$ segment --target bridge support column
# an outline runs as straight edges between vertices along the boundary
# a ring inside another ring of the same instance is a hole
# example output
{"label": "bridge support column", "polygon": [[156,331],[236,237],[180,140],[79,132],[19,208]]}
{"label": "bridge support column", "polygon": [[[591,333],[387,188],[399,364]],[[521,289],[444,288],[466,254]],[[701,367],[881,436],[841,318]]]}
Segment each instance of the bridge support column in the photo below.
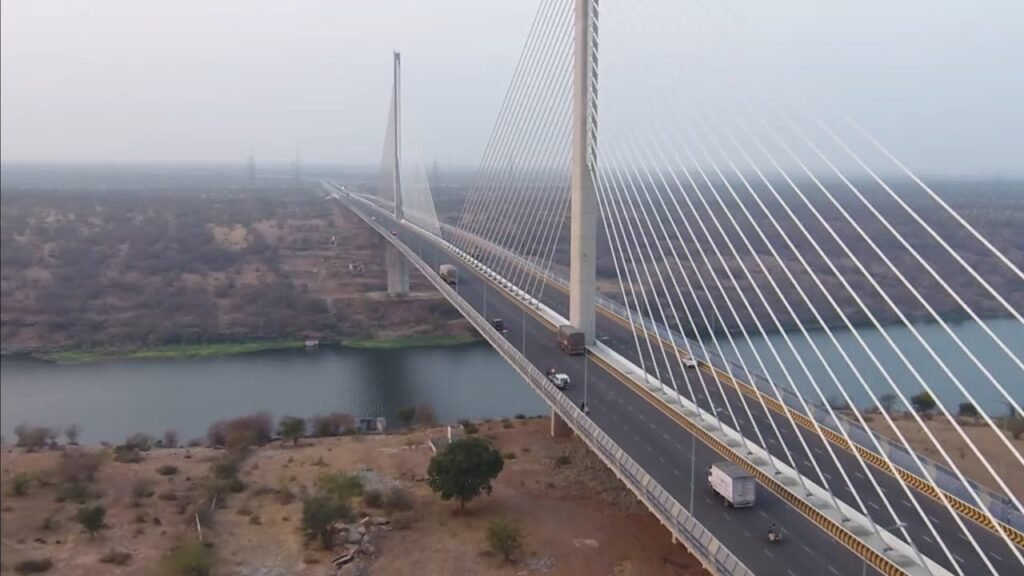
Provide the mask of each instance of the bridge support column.
{"label": "bridge support column", "polygon": [[562,438],[571,437],[573,433],[572,429],[568,425],[552,407],[550,416],[551,428],[551,436],[555,438]]}
{"label": "bridge support column", "polygon": [[596,168],[594,140],[597,120],[592,109],[597,105],[592,99],[594,54],[596,48],[593,12],[595,0],[576,0],[573,120],[573,142],[571,175],[569,321],[584,333],[588,346],[594,342],[597,220],[598,209],[594,178]]}
{"label": "bridge support column", "polygon": [[387,287],[389,295],[398,296],[403,296],[408,294],[409,290],[409,265],[399,250],[392,244],[388,241],[386,251]]}

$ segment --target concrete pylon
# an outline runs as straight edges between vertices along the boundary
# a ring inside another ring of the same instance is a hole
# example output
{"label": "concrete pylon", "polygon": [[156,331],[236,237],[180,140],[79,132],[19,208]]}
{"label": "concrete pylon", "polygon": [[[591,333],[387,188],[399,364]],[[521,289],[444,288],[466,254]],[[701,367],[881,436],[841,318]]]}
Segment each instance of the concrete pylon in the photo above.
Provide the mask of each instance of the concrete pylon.
{"label": "concrete pylon", "polygon": [[409,265],[406,259],[394,245],[388,242],[386,252],[387,284],[388,294],[395,296],[403,296],[408,294],[409,290]]}
{"label": "concrete pylon", "polygon": [[394,191],[394,217],[400,222],[404,217],[401,183],[400,162],[401,141],[400,90],[401,73],[400,52],[394,52],[393,71],[394,76],[393,83],[393,111],[394,121],[393,125],[394,151],[393,173]]}
{"label": "concrete pylon", "polygon": [[[401,222],[404,216],[401,186],[400,159],[401,142],[400,103],[400,52],[394,52],[393,69],[394,76],[392,101],[394,107],[392,111],[394,119],[393,126],[394,150],[393,169],[394,197],[394,214],[396,221]],[[398,249],[388,241],[386,253],[386,259],[388,294],[395,296],[403,296],[409,293],[409,264]]]}
{"label": "concrete pylon", "polygon": [[598,209],[594,179],[594,170],[596,118],[591,122],[592,110],[596,105],[592,97],[593,82],[592,67],[596,61],[596,22],[594,18],[595,0],[576,0],[573,118],[573,143],[571,173],[569,321],[585,334],[587,345],[593,344],[595,335],[596,243]]}

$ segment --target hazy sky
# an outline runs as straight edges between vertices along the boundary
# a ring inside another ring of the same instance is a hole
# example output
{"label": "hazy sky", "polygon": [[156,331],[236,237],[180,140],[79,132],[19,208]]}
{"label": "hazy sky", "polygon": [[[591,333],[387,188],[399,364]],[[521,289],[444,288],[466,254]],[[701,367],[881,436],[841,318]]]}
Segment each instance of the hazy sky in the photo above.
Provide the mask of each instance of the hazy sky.
{"label": "hazy sky", "polygon": [[[403,51],[405,114],[426,149],[422,155],[446,163],[474,164],[479,160],[537,5],[537,0],[397,0],[325,1],[181,0],[170,2],[127,0],[2,0],[0,129],[3,161],[243,161],[250,144],[259,160],[290,160],[300,147],[304,160],[376,164],[379,160],[391,80],[391,49]],[[1019,0],[824,0],[724,0],[713,16],[749,43],[727,41],[733,52],[722,48],[727,34],[703,25],[679,29],[694,44],[707,48],[692,52],[690,65],[730,71],[739,45],[768,47],[753,54],[766,81],[789,85],[847,110],[919,172],[1024,174],[1024,3]],[[665,5],[686,6],[675,15],[689,23],[715,2],[698,0],[602,0],[602,28],[610,42],[601,48],[609,63],[601,79],[614,95],[614,82],[630,83],[626,73],[614,76],[615,62],[628,62],[631,74],[657,75],[659,63],[652,53],[658,46],[630,40],[616,11],[633,10],[642,29],[652,16],[661,20]],[[746,22],[732,30],[731,14]],[[611,100],[620,108],[643,103]],[[686,90],[685,84],[661,91]]]}

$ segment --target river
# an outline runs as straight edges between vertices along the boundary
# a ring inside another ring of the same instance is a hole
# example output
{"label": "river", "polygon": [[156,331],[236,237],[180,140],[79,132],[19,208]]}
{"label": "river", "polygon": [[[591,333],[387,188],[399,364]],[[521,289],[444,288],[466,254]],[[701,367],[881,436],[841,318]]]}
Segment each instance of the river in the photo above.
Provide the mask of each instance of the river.
{"label": "river", "polygon": [[396,411],[403,406],[429,404],[440,423],[468,419],[511,417],[519,413],[534,415],[546,412],[546,406],[501,357],[484,342],[456,346],[394,349],[325,348],[313,351],[294,350],[200,359],[166,360],[120,360],[86,364],[62,365],[27,359],[9,358],[0,363],[0,416],[4,436],[9,440],[19,422],[62,428],[74,422],[82,426],[81,442],[120,441],[136,431],[159,435],[168,429],[176,429],[184,440],[204,435],[209,424],[219,419],[266,410],[277,417],[285,415],[310,416],[338,410],[358,416],[384,416],[394,424]]}
{"label": "river", "polygon": [[[431,406],[438,421],[509,417],[520,413],[532,415],[547,412],[544,404],[487,343],[460,346],[380,350],[329,348],[313,351],[296,350],[192,360],[130,360],[72,365],[61,365],[26,359],[5,359],[0,366],[0,418],[6,438],[20,422],[58,427],[79,423],[84,442],[117,441],[134,432],[162,433],[166,429],[176,429],[184,439],[201,436],[214,420],[266,410],[276,415],[307,416],[339,410],[358,416],[384,415],[393,423],[398,408],[425,403]],[[796,384],[811,398],[818,398],[796,359],[798,355],[827,398],[837,391],[824,364],[817,359],[816,347],[859,407],[869,402],[854,370],[847,365],[824,331],[809,334],[814,346],[801,336],[790,335],[797,355],[791,353],[783,335],[752,339],[752,346],[736,343],[751,369],[759,369],[757,356],[779,384],[787,384],[785,376],[770,349],[777,350]],[[996,414],[1005,409],[1000,394],[936,324],[914,326],[986,410]],[[953,332],[973,349],[977,357],[1017,403],[1024,403],[1024,373],[974,323],[951,324]],[[886,329],[942,400],[954,408],[965,397],[905,326]],[[906,395],[918,393],[923,386],[891,350],[880,332],[863,328],[859,333]],[[879,393],[889,390],[888,383],[850,332],[836,331],[836,339],[847,352],[863,379]],[[1014,319],[988,321],[988,325],[1018,357],[1024,357],[1024,327]]]}

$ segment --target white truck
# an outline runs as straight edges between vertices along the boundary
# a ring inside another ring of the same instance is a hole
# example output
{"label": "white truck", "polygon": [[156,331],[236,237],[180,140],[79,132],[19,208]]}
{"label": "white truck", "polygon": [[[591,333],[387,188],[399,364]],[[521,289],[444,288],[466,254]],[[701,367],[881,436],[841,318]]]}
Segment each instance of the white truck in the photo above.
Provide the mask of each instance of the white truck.
{"label": "white truck", "polygon": [[447,264],[443,264],[439,266],[439,276],[449,285],[455,285],[457,282],[457,269],[453,265]]}
{"label": "white truck", "polygon": [[748,507],[754,505],[756,490],[756,481],[753,475],[735,463],[726,461],[714,463],[708,470],[707,478],[709,487],[721,496],[729,507]]}

